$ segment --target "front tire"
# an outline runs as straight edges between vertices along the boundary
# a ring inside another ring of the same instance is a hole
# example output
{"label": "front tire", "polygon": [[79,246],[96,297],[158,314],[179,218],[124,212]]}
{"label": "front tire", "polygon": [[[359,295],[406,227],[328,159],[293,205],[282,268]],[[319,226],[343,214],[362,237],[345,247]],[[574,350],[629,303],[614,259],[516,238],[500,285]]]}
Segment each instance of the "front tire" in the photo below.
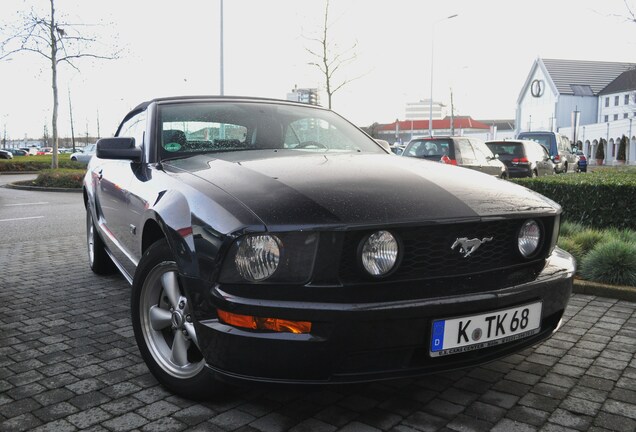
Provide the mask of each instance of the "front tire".
{"label": "front tire", "polygon": [[89,264],[92,271],[99,275],[106,275],[111,274],[115,271],[115,267],[111,259],[107,253],[103,242],[97,231],[95,224],[92,218],[90,207],[88,207],[86,213],[86,223],[87,245]]}
{"label": "front tire", "polygon": [[222,387],[207,369],[199,345],[191,315],[192,311],[179,280],[178,268],[168,244],[164,238],[150,246],[143,256],[136,271],[131,296],[131,305],[132,323],[136,341],[142,357],[151,372],[160,383],[175,393],[190,399],[205,399],[220,393]]}

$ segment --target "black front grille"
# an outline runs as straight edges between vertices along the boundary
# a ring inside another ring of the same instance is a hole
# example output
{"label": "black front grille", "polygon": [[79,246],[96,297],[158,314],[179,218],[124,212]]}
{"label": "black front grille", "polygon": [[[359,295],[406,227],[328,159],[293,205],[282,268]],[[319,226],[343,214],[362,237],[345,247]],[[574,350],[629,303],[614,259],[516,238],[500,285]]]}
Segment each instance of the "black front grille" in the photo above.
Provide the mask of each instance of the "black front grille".
{"label": "black front grille", "polygon": [[[399,265],[395,272],[381,280],[388,281],[425,279],[476,274],[525,264],[530,261],[522,257],[517,248],[517,237],[521,225],[528,219],[514,219],[483,222],[431,225],[419,227],[389,229],[402,243],[402,253]],[[360,243],[373,231],[362,230],[346,232],[339,275],[342,283],[369,281],[369,278],[359,264],[358,251]],[[466,258],[460,251],[460,247],[450,248],[458,238],[478,239],[493,238],[486,241]],[[542,218],[538,220],[542,226],[544,240],[539,253],[532,261],[545,258],[550,243],[548,238],[552,233],[553,218]]]}

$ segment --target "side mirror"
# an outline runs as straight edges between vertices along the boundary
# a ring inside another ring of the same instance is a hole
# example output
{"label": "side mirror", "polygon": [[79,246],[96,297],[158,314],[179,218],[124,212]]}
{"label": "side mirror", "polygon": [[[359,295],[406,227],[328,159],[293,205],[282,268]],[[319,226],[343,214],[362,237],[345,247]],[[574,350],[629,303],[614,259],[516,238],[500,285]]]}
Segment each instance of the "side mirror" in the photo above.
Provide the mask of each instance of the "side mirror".
{"label": "side mirror", "polygon": [[388,152],[391,152],[391,147],[389,143],[385,140],[379,139],[375,139],[376,142]]}
{"label": "side mirror", "polygon": [[96,147],[96,156],[101,159],[130,160],[134,162],[141,162],[142,152],[140,148],[135,147],[135,139],[130,137],[115,137],[113,138],[103,138],[98,141]]}

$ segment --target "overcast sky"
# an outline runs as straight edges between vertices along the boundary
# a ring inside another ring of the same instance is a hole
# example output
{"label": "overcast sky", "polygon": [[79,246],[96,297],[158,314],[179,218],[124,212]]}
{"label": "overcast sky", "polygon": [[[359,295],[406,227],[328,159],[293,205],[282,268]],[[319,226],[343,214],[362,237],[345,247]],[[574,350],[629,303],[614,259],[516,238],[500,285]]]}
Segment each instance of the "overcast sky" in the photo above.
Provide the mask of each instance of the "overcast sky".
{"label": "overcast sky", "polygon": [[[404,119],[404,103],[429,98],[432,31],[434,25],[434,99],[449,104],[451,88],[457,113],[479,119],[514,119],[516,99],[536,57],[570,59],[636,62],[636,23],[627,22],[628,11],[624,0],[448,0],[444,2],[413,0],[331,0],[330,31],[334,41],[344,50],[355,43],[357,58],[334,79],[358,78],[334,95],[333,109],[360,126]],[[77,60],[78,71],[62,64],[59,79],[60,96],[59,135],[70,136],[68,90],[72,99],[76,135],[96,135],[98,112],[101,136],[111,136],[124,114],[143,100],[164,96],[219,93],[219,0],[112,0],[106,1],[56,0],[56,8],[60,22],[103,25],[82,27],[82,31],[97,34],[100,42],[94,51],[106,53],[113,44],[122,50],[117,60]],[[224,0],[225,53],[225,94],[283,98],[294,87],[323,87],[318,70],[308,64],[312,59],[305,49],[323,25],[324,0]],[[0,132],[5,124],[8,138],[41,137],[44,125],[51,125],[52,99],[50,66],[42,56],[24,52],[0,63]],[[0,23],[4,25],[18,22],[18,12],[33,8],[45,15],[50,8],[48,0],[1,0]],[[443,19],[454,14],[459,16],[449,20]],[[636,11],[636,1],[628,1]]]}

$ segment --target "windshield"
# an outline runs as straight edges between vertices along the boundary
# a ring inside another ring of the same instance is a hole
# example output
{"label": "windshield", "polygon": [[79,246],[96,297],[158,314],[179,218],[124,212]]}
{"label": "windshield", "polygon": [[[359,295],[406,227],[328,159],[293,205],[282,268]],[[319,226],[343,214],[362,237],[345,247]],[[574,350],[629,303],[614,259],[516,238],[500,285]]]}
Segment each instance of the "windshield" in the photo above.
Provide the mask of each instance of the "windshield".
{"label": "windshield", "polygon": [[524,157],[524,149],[522,143],[507,142],[498,142],[486,143],[488,147],[492,152],[493,154],[497,154],[500,156],[507,156]]}
{"label": "windshield", "polygon": [[543,135],[537,134],[531,134],[525,135],[523,133],[519,134],[519,139],[523,139],[532,141],[536,142],[540,144],[549,151],[551,146],[552,136],[548,134]]}
{"label": "windshield", "polygon": [[269,103],[237,102],[192,102],[160,105],[159,112],[161,131],[160,153],[162,160],[186,156],[192,153],[202,153],[272,149],[291,149],[306,152],[362,152],[385,153],[378,144],[345,120],[333,112],[316,108]]}
{"label": "windshield", "polygon": [[429,158],[433,158],[438,159],[444,156],[448,156],[450,152],[449,153],[450,139],[426,139],[424,140],[415,140],[410,142],[403,154],[405,156]]}

